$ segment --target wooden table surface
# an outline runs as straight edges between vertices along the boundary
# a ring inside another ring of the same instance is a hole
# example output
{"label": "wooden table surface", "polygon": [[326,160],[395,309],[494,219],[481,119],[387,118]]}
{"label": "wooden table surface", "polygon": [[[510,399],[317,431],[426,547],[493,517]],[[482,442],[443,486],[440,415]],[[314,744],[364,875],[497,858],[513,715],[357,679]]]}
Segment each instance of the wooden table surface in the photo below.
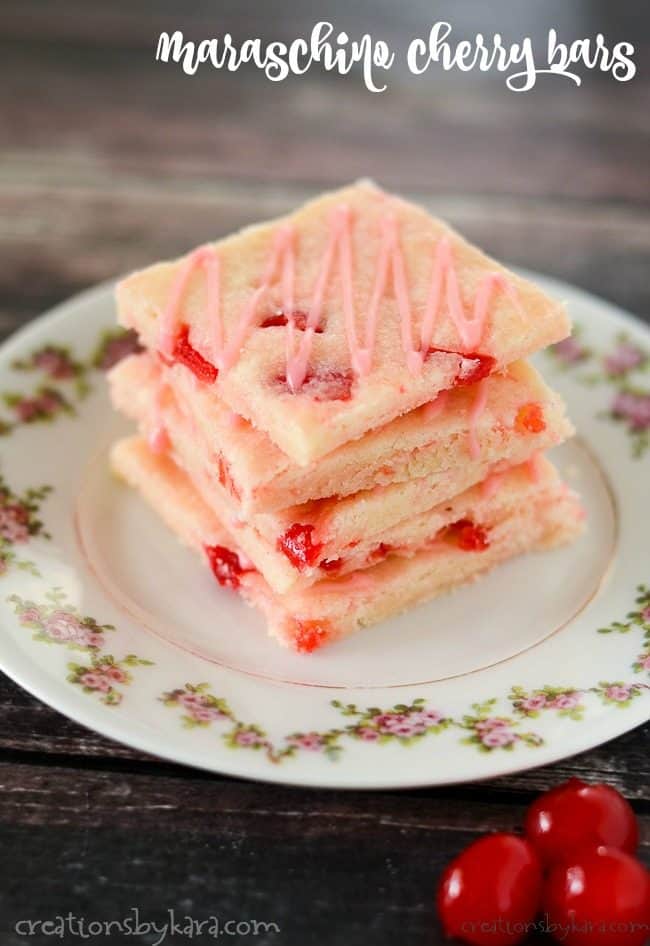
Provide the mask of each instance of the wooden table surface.
{"label": "wooden table surface", "polygon": [[[78,290],[290,206],[323,187],[365,175],[422,200],[497,256],[579,284],[646,318],[650,312],[650,163],[649,72],[650,18],[640,3],[579,2],[511,5],[505,27],[488,4],[446,5],[373,3],[196,3],[3,0],[0,51],[0,328],[2,336]],[[489,828],[515,828],[534,793],[573,774],[610,781],[631,799],[645,827],[643,856],[650,858],[650,725],[570,761],[508,778],[456,788],[367,794],[289,789],[211,776],[158,761],[110,742],[68,721],[4,679],[0,683],[0,942],[5,946],[53,942],[52,937],[24,937],[13,931],[17,920],[73,912],[91,919],[120,918],[133,906],[155,921],[171,908],[191,916],[272,920],[282,932],[249,939],[283,946],[442,943],[432,904],[432,890],[443,863],[464,844]],[[230,74],[202,71],[193,78],[153,60],[159,30],[181,28],[194,35],[296,36],[318,19],[330,18],[355,36],[366,30],[400,44],[444,14],[460,31],[541,35],[553,25],[575,38],[597,33],[637,43],[639,75],[626,85],[589,73],[580,88],[554,77],[523,96],[508,92],[501,78],[451,75],[416,79],[397,70],[386,93],[373,97],[356,74],[338,79],[314,73],[273,86],[251,70]],[[104,937],[96,942],[155,942],[145,937]],[[209,942],[170,935],[164,943]]]}

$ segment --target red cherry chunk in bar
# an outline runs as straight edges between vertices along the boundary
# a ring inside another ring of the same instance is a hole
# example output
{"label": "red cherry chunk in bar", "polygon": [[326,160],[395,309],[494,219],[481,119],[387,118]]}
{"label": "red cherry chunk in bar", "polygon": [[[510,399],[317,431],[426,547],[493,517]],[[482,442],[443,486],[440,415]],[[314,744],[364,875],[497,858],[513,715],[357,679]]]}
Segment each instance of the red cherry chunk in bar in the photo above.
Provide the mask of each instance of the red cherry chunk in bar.
{"label": "red cherry chunk in bar", "polygon": [[223,545],[204,546],[212,572],[220,585],[236,590],[240,585],[240,576],[255,569],[244,568],[241,564],[237,554]]}
{"label": "red cherry chunk in bar", "polygon": [[458,352],[441,348],[428,348],[427,357],[437,352],[457,355],[462,359],[460,368],[453,382],[454,387],[459,386],[473,384],[488,376],[493,370],[496,362],[494,357],[485,354],[473,352],[466,353]]}
{"label": "red cherry chunk in bar", "polygon": [[[323,369],[318,371],[308,371],[303,383],[299,390],[295,393],[310,396],[316,402],[338,401],[350,401],[354,378],[351,372],[331,369]],[[292,393],[287,382],[286,376],[282,374],[275,378],[275,382]]]}
{"label": "red cherry chunk in bar", "polygon": [[[285,313],[282,311],[267,317],[261,324],[259,328],[281,327],[286,326],[289,320]],[[303,311],[297,310],[292,313],[292,320],[295,328],[299,331],[305,331],[307,327],[308,315]],[[314,328],[314,334],[322,334],[324,330],[323,326],[320,324]]]}
{"label": "red cherry chunk in bar", "polygon": [[332,559],[323,559],[319,564],[319,568],[324,571],[328,573],[334,573],[338,572],[341,568],[343,564],[343,559],[339,558]]}
{"label": "red cherry chunk in bar", "polygon": [[305,620],[297,620],[295,623],[295,629],[293,635],[293,644],[296,650],[300,653],[311,653],[320,647],[328,640],[331,635],[331,629],[327,621]]}
{"label": "red cherry chunk in bar", "polygon": [[541,405],[537,403],[528,403],[521,406],[518,410],[515,417],[515,429],[521,433],[539,433],[545,430],[546,426]]}
{"label": "red cherry chunk in bar", "polygon": [[181,329],[174,344],[172,355],[173,361],[183,364],[196,376],[199,381],[210,384],[216,381],[218,374],[218,369],[203,357],[191,344],[189,340],[189,327],[185,324]]}
{"label": "red cherry chunk in bar", "polygon": [[481,526],[474,523],[469,519],[461,519],[447,526],[443,531],[442,537],[450,541],[464,551],[483,551],[488,548],[490,544],[488,536],[488,530]]}
{"label": "red cherry chunk in bar", "polygon": [[315,542],[313,538],[314,526],[309,524],[293,523],[277,541],[277,549],[284,553],[294,567],[300,570],[316,565],[319,560],[319,555],[323,547],[321,543]]}

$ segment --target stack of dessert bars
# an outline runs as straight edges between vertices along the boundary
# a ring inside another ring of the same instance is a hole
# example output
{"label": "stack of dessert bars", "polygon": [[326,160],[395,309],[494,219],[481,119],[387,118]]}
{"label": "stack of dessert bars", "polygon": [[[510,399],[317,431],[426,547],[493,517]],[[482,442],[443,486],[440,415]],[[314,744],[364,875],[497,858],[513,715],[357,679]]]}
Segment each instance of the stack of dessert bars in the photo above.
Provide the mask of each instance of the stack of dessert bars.
{"label": "stack of dessert bars", "polygon": [[[504,269],[427,212],[365,181],[313,200],[287,217],[249,228],[173,262],[160,263],[126,277],[116,289],[120,323],[136,331],[144,350],[120,362],[109,375],[113,405],[138,424],[139,434],[113,445],[113,471],[139,491],[183,542],[198,551],[220,585],[235,590],[264,613],[271,636],[294,650],[305,654],[477,577],[512,556],[569,541],[580,532],[584,513],[543,452],[572,435],[561,400],[523,358],[567,336],[570,327],[562,307],[528,281]],[[421,632],[435,633],[435,620],[428,619]]]}

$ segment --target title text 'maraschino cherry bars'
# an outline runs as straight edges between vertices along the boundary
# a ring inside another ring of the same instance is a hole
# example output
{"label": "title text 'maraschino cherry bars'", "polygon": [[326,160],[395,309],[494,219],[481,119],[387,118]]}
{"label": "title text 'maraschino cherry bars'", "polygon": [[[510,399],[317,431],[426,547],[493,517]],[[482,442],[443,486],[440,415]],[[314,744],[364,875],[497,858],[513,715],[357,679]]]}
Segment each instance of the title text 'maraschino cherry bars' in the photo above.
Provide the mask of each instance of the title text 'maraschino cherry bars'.
{"label": "title text 'maraschino cherry bars'", "polygon": [[139,435],[114,446],[113,469],[139,490],[183,541],[200,551],[220,585],[236,590],[265,613],[271,635],[298,652],[307,652],[467,581],[513,555],[570,540],[581,531],[582,507],[541,453],[573,433],[560,399],[523,358],[569,334],[564,309],[528,281],[508,272],[423,210],[364,181],[310,202],[290,216],[250,228],[174,262],[158,264],[125,278],[116,291],[120,321],[137,332],[145,350],[122,361],[109,375],[114,405],[138,423]]}

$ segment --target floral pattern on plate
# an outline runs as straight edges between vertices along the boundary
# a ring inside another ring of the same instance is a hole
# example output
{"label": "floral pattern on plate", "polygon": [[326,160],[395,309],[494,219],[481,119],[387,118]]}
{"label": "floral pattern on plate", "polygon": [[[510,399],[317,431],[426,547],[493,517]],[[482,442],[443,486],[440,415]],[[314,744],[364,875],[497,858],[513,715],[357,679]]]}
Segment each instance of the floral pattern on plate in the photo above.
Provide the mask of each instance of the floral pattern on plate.
{"label": "floral pattern on plate", "polygon": [[28,571],[35,576],[39,574],[37,568],[31,560],[23,556],[22,550],[33,537],[49,538],[39,514],[41,505],[51,491],[51,486],[29,487],[21,492],[14,492],[0,473],[0,576],[4,575],[10,565]]}
{"label": "floral pattern on plate", "polygon": [[623,332],[617,335],[613,344],[607,351],[600,353],[595,352],[581,341],[582,333],[578,327],[570,337],[552,346],[548,351],[558,364],[566,368],[589,367],[589,371],[580,371],[579,380],[588,385],[606,384],[613,388],[608,409],[604,412],[603,416],[623,425],[631,441],[633,457],[641,458],[650,447],[650,389],[641,382],[650,369],[650,352],[639,344],[630,340],[628,334]]}
{"label": "floral pattern on plate", "polygon": [[133,679],[128,669],[137,666],[149,666],[153,663],[130,653],[117,661],[112,655],[101,653],[107,642],[107,634],[116,630],[114,626],[106,623],[100,625],[94,617],[81,615],[78,609],[69,603],[61,589],[53,588],[45,593],[40,601],[26,600],[14,593],[6,599],[11,604],[21,627],[33,630],[33,641],[63,645],[68,649],[86,652],[90,658],[88,663],[69,662],[67,666],[69,682],[81,686],[85,693],[98,693],[105,705],[114,706],[121,702],[123,695],[116,685],[129,685]]}
{"label": "floral pattern on plate", "polygon": [[103,331],[90,357],[84,360],[74,353],[71,348],[54,342],[49,342],[33,350],[26,356],[14,359],[11,365],[13,371],[37,377],[37,382],[32,390],[27,392],[5,391],[0,395],[10,414],[10,418],[0,418],[0,435],[7,435],[22,425],[53,421],[61,415],[76,415],[80,403],[89,393],[92,387],[90,378],[93,371],[106,371],[123,358],[141,348],[133,331],[116,328]]}
{"label": "floral pattern on plate", "polygon": [[[247,698],[232,697],[237,671],[213,670],[212,682],[180,684],[175,650],[149,638],[148,652],[157,662],[150,674],[135,672],[154,663],[131,652],[133,625],[116,619],[117,628],[79,611],[47,575],[40,576],[24,554],[33,538],[61,540],[50,513],[59,498],[59,484],[28,489],[34,464],[6,464],[20,471],[0,483],[0,567],[13,620],[7,622],[7,639],[21,637],[20,647],[53,678],[48,689],[35,687],[51,704],[101,730],[106,709],[123,705],[112,732],[129,743],[132,725],[143,719],[152,731],[158,730],[157,744],[147,743],[144,748],[220,770],[263,777],[285,759],[306,760],[306,766],[287,766],[287,780],[318,785],[318,772],[307,767],[321,759],[367,763],[381,746],[423,760],[414,783],[427,784],[457,778],[457,763],[465,778],[509,771],[511,754],[524,766],[564,754],[594,743],[592,736],[578,743],[569,733],[588,731],[614,716],[633,721],[608,724],[607,739],[646,718],[639,710],[650,691],[642,675],[650,673],[650,588],[640,584],[629,613],[600,628],[596,626],[611,615],[602,612],[584,631],[582,643],[599,631],[599,667],[577,680],[559,681],[554,672],[535,674],[527,663],[516,684],[504,677],[492,689],[489,672],[474,674],[471,696],[468,685],[443,699],[435,685],[426,686],[415,699],[393,703],[387,695],[375,697],[378,705],[315,698],[313,689],[306,700],[289,687],[272,690],[287,702],[281,709],[292,725],[273,723],[268,694],[251,703],[252,682],[247,680]],[[82,427],[101,387],[97,375],[140,347],[134,334],[110,327],[101,329],[99,338],[77,344],[81,310],[61,332],[29,329],[29,336],[4,368],[0,432],[6,436],[23,427],[24,437],[41,438],[40,422],[68,419]],[[558,374],[594,390],[596,424],[587,425],[595,444],[604,421],[611,425],[610,443],[624,429],[636,459],[647,456],[650,443],[650,392],[646,383],[650,361],[641,330],[615,334],[612,317],[598,334],[589,322],[589,338],[580,331],[550,350]],[[244,759],[258,757],[266,769],[226,761],[231,749]],[[192,657],[196,675],[184,672],[180,679],[203,679],[206,662]],[[328,784],[350,784],[343,762]],[[385,774],[385,762],[376,763],[376,779],[413,784]],[[100,596],[89,592],[88,611],[101,613]],[[3,665],[20,680],[8,648]],[[78,691],[94,698],[75,701],[64,695]],[[107,301],[105,318],[91,324],[110,325]],[[12,442],[6,460],[16,456]],[[637,632],[643,640],[631,648]],[[29,441],[37,456],[38,442]],[[637,679],[626,678],[631,667]],[[250,713],[235,706],[255,707]],[[231,686],[222,689],[224,675]],[[645,577],[636,573],[630,583]]]}

